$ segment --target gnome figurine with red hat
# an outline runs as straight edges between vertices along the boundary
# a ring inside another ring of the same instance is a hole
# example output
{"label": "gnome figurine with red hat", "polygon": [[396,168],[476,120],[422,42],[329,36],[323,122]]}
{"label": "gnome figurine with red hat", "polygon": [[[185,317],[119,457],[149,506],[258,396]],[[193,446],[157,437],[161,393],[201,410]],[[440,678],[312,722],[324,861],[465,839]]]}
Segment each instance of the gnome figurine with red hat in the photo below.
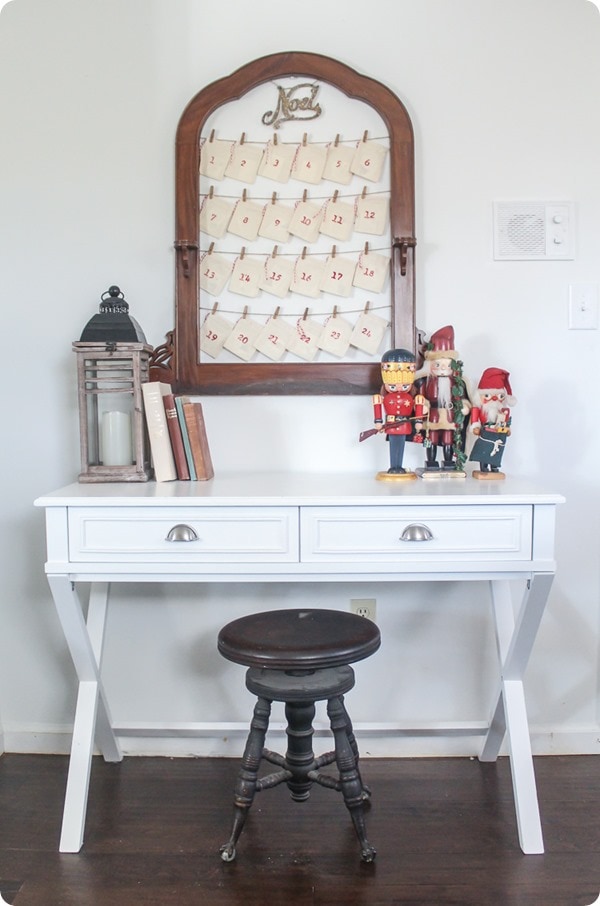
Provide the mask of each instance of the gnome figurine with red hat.
{"label": "gnome figurine with red hat", "polygon": [[514,405],[516,400],[512,395],[508,371],[495,367],[490,367],[484,371],[479,382],[477,394],[479,404],[474,406],[471,412],[470,430],[477,438],[468,459],[479,463],[480,469],[473,472],[473,477],[480,480],[492,480],[505,479],[505,474],[499,471],[507,439],[510,434],[511,419],[509,406]]}
{"label": "gnome figurine with red hat", "polygon": [[[418,379],[415,383],[416,392],[423,395],[426,401],[426,435],[424,445],[426,453],[425,469],[421,473],[424,478],[435,477],[466,477],[462,467],[466,457],[463,451],[463,423],[471,408],[462,374],[462,364],[459,360],[459,354],[454,348],[454,329],[449,324],[432,334],[424,352],[424,365],[418,374]],[[441,445],[443,457],[441,465],[437,462],[437,450]]]}

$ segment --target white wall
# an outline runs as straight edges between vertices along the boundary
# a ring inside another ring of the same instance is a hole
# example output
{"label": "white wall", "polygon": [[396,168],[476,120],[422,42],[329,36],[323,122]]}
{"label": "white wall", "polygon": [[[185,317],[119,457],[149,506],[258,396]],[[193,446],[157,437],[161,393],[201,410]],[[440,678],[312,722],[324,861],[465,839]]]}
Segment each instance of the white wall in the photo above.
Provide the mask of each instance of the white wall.
{"label": "white wall", "polygon": [[[44,516],[32,507],[34,497],[74,480],[79,469],[74,358],[71,348],[108,285],[118,282],[153,345],[173,326],[174,140],[177,121],[186,103],[201,87],[264,54],[296,49],[331,55],[392,87],[410,110],[416,137],[418,322],[428,332],[452,322],[466,372],[476,380],[489,364],[509,369],[518,403],[504,465],[511,474],[532,477],[568,499],[559,512],[557,577],[528,672],[527,695],[536,751],[600,751],[598,516],[600,427],[594,414],[599,333],[567,330],[568,284],[600,281],[600,15],[590,0],[389,0],[295,3],[235,0],[210,8],[195,0],[13,0],[0,13],[0,141],[2,317],[6,368],[2,458],[0,690],[6,750],[64,750],[74,707],[75,679],[43,574]],[[116,720],[245,720],[248,714],[240,670],[223,662],[214,651],[215,630],[232,615],[305,595],[307,591],[277,587],[173,589],[142,587],[118,593],[106,653],[109,691]],[[386,586],[375,589],[386,650],[362,666],[352,705],[356,721],[385,719],[389,701],[397,718],[482,719],[491,690],[489,663],[494,654],[488,617],[477,587],[404,587],[401,598]],[[367,398],[302,398],[294,400],[295,427],[291,444],[288,400],[273,398],[204,400],[215,468],[373,470],[386,466],[385,444],[357,444],[357,433],[371,422]],[[495,262],[492,257],[491,202],[501,199],[572,199],[576,205],[577,257],[565,262]],[[370,596],[369,587],[316,587],[313,600],[345,608],[350,597]],[[242,462],[227,426],[233,418],[247,419]],[[382,687],[388,664],[396,670],[395,688]],[[434,745],[421,739],[414,750],[427,755]]]}

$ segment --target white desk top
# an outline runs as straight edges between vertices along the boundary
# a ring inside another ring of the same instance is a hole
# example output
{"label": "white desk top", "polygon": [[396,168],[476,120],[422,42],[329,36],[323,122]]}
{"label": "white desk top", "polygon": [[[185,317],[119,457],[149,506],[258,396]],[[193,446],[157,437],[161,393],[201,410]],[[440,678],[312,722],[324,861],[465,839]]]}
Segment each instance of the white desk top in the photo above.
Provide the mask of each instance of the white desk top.
{"label": "white desk top", "polygon": [[377,481],[374,475],[367,473],[344,473],[231,472],[219,474],[209,481],[190,481],[123,483],[74,483],[38,498],[34,505],[42,507],[88,506],[228,506],[279,505],[283,506],[390,505],[423,506],[431,505],[546,504],[554,505],[564,502],[563,496],[537,488],[533,483],[509,477],[502,481],[481,481],[470,478],[399,481]]}

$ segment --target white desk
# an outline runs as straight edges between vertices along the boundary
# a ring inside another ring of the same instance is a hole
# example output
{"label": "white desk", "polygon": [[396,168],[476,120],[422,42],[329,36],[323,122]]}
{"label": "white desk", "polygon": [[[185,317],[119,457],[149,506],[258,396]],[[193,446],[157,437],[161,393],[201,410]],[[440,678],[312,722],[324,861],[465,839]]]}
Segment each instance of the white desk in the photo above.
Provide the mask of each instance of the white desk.
{"label": "white desk", "polygon": [[[309,582],[483,580],[489,583],[498,649],[498,682],[488,721],[473,727],[473,734],[484,736],[479,759],[493,762],[507,736],[520,844],[525,854],[544,851],[522,679],[554,576],[554,524],[559,495],[545,494],[515,480],[487,482],[471,480],[378,482],[370,475],[231,474],[206,482],[72,485],[35,500],[46,509],[48,557],[46,571],[59,618],[77,673],[79,685],[60,846],[61,852],[79,852],[83,839],[93,744],[109,762],[123,758],[101,678],[101,661],[110,582]],[[77,582],[93,583],[86,622],[77,592]],[[522,585],[521,604],[514,610],[511,583]]]}

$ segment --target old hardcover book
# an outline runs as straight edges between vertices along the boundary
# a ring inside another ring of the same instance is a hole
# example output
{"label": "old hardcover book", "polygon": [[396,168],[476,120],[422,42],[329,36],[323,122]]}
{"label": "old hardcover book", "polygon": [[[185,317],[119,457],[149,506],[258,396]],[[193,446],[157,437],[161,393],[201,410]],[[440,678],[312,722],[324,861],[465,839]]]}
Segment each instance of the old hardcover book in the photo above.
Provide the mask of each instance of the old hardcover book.
{"label": "old hardcover book", "polygon": [[196,475],[192,452],[183,408],[183,402],[188,397],[176,396],[175,403],[184,447],[190,478],[192,480],[196,480]]}
{"label": "old hardcover book", "polygon": [[155,477],[157,482],[177,480],[177,473],[171,443],[163,399],[164,395],[172,392],[169,384],[158,382],[148,382],[142,384],[143,399]]}
{"label": "old hardcover book", "polygon": [[210,480],[214,474],[201,403],[184,398],[183,407],[196,474],[196,480]]}
{"label": "old hardcover book", "polygon": [[190,476],[181,430],[178,418],[174,395],[171,393],[167,393],[162,396],[171,443],[177,474],[178,480],[189,480]]}

